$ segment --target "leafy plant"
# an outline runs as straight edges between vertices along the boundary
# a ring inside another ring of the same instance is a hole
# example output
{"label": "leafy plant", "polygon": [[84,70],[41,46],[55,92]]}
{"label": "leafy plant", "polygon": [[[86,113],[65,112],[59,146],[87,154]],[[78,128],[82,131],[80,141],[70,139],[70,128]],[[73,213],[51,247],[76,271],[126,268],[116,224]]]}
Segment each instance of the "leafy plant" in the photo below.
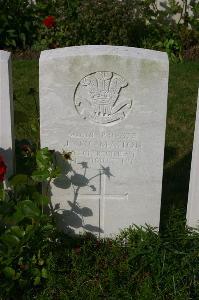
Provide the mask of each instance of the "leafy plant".
{"label": "leafy plant", "polygon": [[35,21],[35,8],[34,4],[30,4],[30,1],[26,0],[25,1],[19,0],[0,0],[0,43],[1,47],[7,47],[16,48],[16,47],[24,49],[32,44],[36,36],[37,25]]}
{"label": "leafy plant", "polygon": [[182,50],[180,44],[175,40],[171,39],[167,39],[163,42],[160,41],[154,46],[157,47],[157,48],[167,52],[169,56],[171,61],[174,62],[182,61],[182,54],[181,56]]}
{"label": "leafy plant", "polygon": [[28,1],[14,0],[0,0],[1,13],[0,16],[0,39],[1,47],[7,47],[27,49],[29,47],[37,51],[52,48],[76,45],[93,44],[102,44],[121,45],[139,47],[146,47],[152,49],[167,51],[172,61],[181,61],[184,50],[188,49],[198,44],[199,33],[199,7],[198,2],[185,0],[180,2],[176,0],[170,0],[160,9],[156,4],[156,0],[143,0],[139,1],[133,0],[114,1],[102,0],[89,0],[85,1],[75,0],[54,0],[46,1],[38,0],[34,3]]}
{"label": "leafy plant", "polygon": [[55,26],[47,29],[45,25],[41,24],[39,32],[40,36],[33,48],[41,50],[44,47],[52,48],[65,46],[87,44],[99,44],[132,45],[138,46],[141,39],[145,31],[145,22],[142,17],[143,5],[136,2],[138,1],[123,1],[121,2],[116,0],[112,1],[105,0],[101,1],[91,0],[85,2],[77,1],[65,1],[63,0],[58,2],[54,7],[53,15],[55,18]]}
{"label": "leafy plant", "polygon": [[18,174],[12,177],[9,181],[9,188],[5,188],[2,181],[0,188],[0,278],[0,293],[3,298],[13,294],[17,297],[19,297],[23,289],[36,287],[42,284],[49,275],[46,268],[49,257],[49,252],[54,242],[55,225],[52,212],[47,214],[45,211],[49,204],[49,199],[47,191],[45,195],[42,194],[37,183],[47,181],[47,186],[54,177],[60,173],[54,165],[52,153],[46,148],[40,150],[34,155],[36,170],[31,174]]}

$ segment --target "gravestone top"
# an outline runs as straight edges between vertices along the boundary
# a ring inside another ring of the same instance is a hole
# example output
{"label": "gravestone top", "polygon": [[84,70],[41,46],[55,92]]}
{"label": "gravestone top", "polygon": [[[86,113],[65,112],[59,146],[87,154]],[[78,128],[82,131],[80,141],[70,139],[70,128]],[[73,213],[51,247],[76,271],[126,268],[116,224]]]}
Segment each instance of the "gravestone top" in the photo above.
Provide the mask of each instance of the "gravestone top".
{"label": "gravestone top", "polygon": [[9,60],[11,55],[10,52],[4,51],[5,50],[0,50],[0,60],[4,61],[5,60],[9,61],[7,60]]}
{"label": "gravestone top", "polygon": [[0,50],[0,153],[4,158],[8,168],[7,173],[8,178],[13,172],[14,165],[13,144],[13,111],[12,88],[11,64],[11,55],[9,52]]}
{"label": "gravestone top", "polygon": [[[168,80],[168,59],[166,53],[133,48],[109,46],[79,46],[45,51],[41,54],[40,63],[40,94],[41,146],[56,150],[57,154],[57,161],[62,170],[62,175],[52,183],[51,189],[53,206],[57,208],[58,222],[62,228],[74,230],[76,232],[89,231],[102,236],[109,236],[132,224],[143,225],[147,223],[159,227],[164,147],[166,120]],[[63,161],[62,151],[72,151],[73,162],[67,163]]]}
{"label": "gravestone top", "polygon": [[130,47],[122,46],[100,45],[87,45],[83,46],[74,46],[63,48],[59,48],[50,50],[46,50],[42,51],[40,57],[40,61],[45,60],[49,60],[54,58],[57,57],[73,56],[89,55],[93,56],[104,55],[112,55],[125,57],[129,57],[141,59],[145,59],[158,61],[162,60],[168,63],[168,57],[166,53],[164,52],[146,49]]}

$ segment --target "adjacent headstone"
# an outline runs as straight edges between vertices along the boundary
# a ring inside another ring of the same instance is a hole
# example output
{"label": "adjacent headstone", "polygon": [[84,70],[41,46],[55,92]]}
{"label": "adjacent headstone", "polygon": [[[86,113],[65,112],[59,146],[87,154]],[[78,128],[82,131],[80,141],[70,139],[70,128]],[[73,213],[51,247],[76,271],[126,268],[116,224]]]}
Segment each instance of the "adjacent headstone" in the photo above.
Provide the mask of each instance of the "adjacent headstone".
{"label": "adjacent headstone", "polygon": [[[162,177],[167,105],[168,79],[168,59],[166,54],[161,52],[127,47],[103,46],[79,46],[41,52],[40,63],[40,100],[41,122],[41,146],[57,150],[57,162],[62,166],[62,175],[51,185],[52,202],[57,211],[59,225],[64,229],[69,229],[77,233],[85,231],[89,231],[100,236],[110,236],[133,224],[141,225],[148,224],[158,227],[160,214]],[[71,165],[65,160],[69,155],[67,151],[73,151]],[[61,155],[64,149],[65,155]]]}
{"label": "adjacent headstone", "polygon": [[198,98],[196,116],[194,139],[192,155],[191,171],[190,176],[189,192],[187,210],[187,225],[191,227],[198,227],[199,225],[199,91],[198,93]]}
{"label": "adjacent headstone", "polygon": [[13,173],[14,159],[14,153],[13,149],[14,145],[13,140],[13,109],[12,88],[11,65],[11,56],[9,52],[4,51],[0,51],[0,154],[4,157],[6,164],[8,168],[7,173],[7,178]]}
{"label": "adjacent headstone", "polygon": [[[192,16],[193,14],[193,12],[190,5],[192,1],[191,0],[187,0],[185,5],[185,1],[183,0],[179,0],[177,1],[176,1],[178,5],[181,9],[183,14],[185,14],[185,8],[188,15],[188,16]],[[157,0],[156,3],[155,8],[152,4],[151,7],[151,8],[156,10],[156,8],[161,11],[162,10],[164,10],[172,5],[172,2],[168,0]],[[173,19],[176,23],[178,22],[182,23],[183,22],[181,13],[172,13],[172,21]],[[170,16],[167,17],[170,18]]]}

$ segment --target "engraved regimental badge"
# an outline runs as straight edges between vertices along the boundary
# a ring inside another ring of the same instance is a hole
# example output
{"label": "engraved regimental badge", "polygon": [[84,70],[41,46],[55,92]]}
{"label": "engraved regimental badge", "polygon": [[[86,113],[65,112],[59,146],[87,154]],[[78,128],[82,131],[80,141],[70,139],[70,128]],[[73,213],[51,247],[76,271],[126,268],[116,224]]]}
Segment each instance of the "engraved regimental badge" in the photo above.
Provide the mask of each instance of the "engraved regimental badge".
{"label": "engraved regimental badge", "polygon": [[127,81],[119,75],[112,72],[105,71],[103,72],[97,72],[90,74],[85,77],[79,82],[75,91],[74,100],[75,105],[77,112],[81,115],[83,119],[86,119],[96,123],[99,123],[104,125],[117,122],[123,120],[126,116],[130,110],[132,106],[132,101],[125,98],[122,94],[122,89],[128,86]]}

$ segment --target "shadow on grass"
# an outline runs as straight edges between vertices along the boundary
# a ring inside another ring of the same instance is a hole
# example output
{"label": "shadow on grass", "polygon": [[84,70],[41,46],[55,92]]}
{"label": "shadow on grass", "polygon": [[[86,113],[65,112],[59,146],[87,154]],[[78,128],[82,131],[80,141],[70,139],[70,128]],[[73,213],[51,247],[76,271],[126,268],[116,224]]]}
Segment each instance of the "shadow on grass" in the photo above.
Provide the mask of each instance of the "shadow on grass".
{"label": "shadow on grass", "polygon": [[[186,211],[188,195],[189,187],[190,171],[192,154],[193,153],[189,152],[181,159],[176,162],[173,166],[169,167],[164,170],[162,190],[161,218],[160,230],[164,230],[168,222],[171,210],[176,209],[181,209],[186,217]],[[165,152],[165,157],[164,166],[174,155],[175,157],[177,152],[175,148],[171,149],[166,147]]]}

